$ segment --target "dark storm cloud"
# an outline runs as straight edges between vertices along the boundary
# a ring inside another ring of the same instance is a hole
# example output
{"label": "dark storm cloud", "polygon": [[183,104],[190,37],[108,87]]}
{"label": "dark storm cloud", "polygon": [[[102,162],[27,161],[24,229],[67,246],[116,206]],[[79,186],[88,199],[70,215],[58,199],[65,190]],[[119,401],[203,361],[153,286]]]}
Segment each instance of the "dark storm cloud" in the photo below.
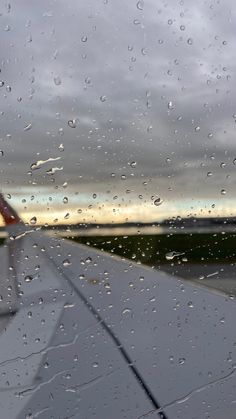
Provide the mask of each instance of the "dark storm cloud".
{"label": "dark storm cloud", "polygon": [[[80,184],[87,184],[88,190],[93,190],[95,185],[104,189],[107,182],[113,185],[121,195],[129,186],[142,193],[144,179],[151,179],[150,190],[160,190],[165,196],[171,184],[173,198],[192,198],[207,197],[218,198],[222,187],[228,188],[232,198],[236,167],[232,161],[236,157],[235,124],[236,103],[235,98],[235,7],[233,2],[227,1],[222,4],[215,2],[144,1],[137,7],[137,1],[78,1],[31,1],[11,2],[11,8],[1,5],[1,46],[2,68],[1,77],[5,85],[0,88],[1,102],[1,148],[4,152],[1,162],[1,182],[4,189],[9,185],[13,188],[32,186],[40,193],[40,186],[51,188],[68,182],[78,189]],[[61,160],[48,164],[30,174],[30,165],[36,161],[59,156]],[[64,168],[51,176],[45,172],[52,167]],[[76,120],[76,128],[70,128],[67,121]],[[62,142],[65,151],[58,150]],[[223,162],[227,163],[224,169],[219,164]],[[121,175],[126,175],[126,180],[122,182]],[[135,169],[130,165],[136,161]],[[211,171],[212,178],[206,174]]]}

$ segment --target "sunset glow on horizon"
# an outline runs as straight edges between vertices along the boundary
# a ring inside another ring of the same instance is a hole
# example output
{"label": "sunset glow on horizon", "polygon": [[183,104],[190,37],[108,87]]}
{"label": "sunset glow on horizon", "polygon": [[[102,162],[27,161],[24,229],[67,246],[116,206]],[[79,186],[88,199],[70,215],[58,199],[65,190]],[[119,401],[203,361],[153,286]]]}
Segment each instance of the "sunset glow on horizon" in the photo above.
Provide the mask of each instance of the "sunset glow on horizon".
{"label": "sunset glow on horizon", "polygon": [[[155,205],[153,199],[145,200],[141,201],[136,198],[130,199],[125,198],[114,200],[104,199],[104,195],[91,197],[91,195],[82,198],[75,195],[70,195],[68,199],[59,194],[49,199],[39,195],[36,201],[32,200],[33,197],[23,198],[18,195],[12,195],[7,200],[18,213],[25,223],[41,225],[52,225],[95,224],[102,224],[133,223],[137,222],[146,223],[160,222],[166,219],[170,219],[178,216],[183,218],[190,217],[232,217],[236,215],[236,200],[230,199],[220,199],[212,204],[212,201],[207,199],[196,200],[186,199],[163,200],[160,205]],[[3,221],[0,217],[0,226],[4,225]]]}

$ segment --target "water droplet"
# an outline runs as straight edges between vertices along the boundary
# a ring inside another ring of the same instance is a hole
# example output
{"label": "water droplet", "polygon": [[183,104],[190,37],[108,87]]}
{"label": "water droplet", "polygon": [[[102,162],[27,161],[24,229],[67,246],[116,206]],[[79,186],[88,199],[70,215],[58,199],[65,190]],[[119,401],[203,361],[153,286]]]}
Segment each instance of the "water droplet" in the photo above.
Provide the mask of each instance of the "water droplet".
{"label": "water droplet", "polygon": [[181,31],[184,31],[185,30],[185,26],[183,25],[181,25],[180,28]]}
{"label": "water droplet", "polygon": [[73,120],[68,120],[68,126],[72,128],[76,128],[76,122],[73,118]]}
{"label": "water droplet", "polygon": [[[147,55],[147,51],[146,48],[142,48],[141,51],[142,55],[145,55],[143,56]],[[135,60],[136,62],[136,59]]]}
{"label": "water droplet", "polygon": [[124,310],[123,308],[122,314],[129,314],[133,311],[129,308],[125,308]]}
{"label": "water droplet", "polygon": [[8,84],[8,86],[6,86],[6,90],[9,94],[11,92],[11,88]]}
{"label": "water droplet", "polygon": [[194,306],[192,302],[193,301],[189,301],[187,304],[187,305],[189,308],[193,308]]}
{"label": "water droplet", "polygon": [[173,102],[171,101],[169,101],[168,104],[168,108],[169,110],[173,110],[174,108]]}
{"label": "water droplet", "polygon": [[85,83],[88,84],[92,83],[91,82],[91,78],[87,76],[85,79]]}
{"label": "water droplet", "polygon": [[33,280],[33,276],[29,275],[28,275],[26,276],[25,276],[24,280],[26,280],[24,281],[28,283],[31,282]]}
{"label": "water droplet", "polygon": [[193,43],[193,39],[192,38],[188,38],[187,43],[189,44],[187,45],[192,45]]}
{"label": "water droplet", "polygon": [[65,303],[64,306],[64,308],[73,308],[75,305],[76,304],[70,303]]}
{"label": "water droplet", "polygon": [[66,197],[63,198],[63,202],[64,204],[68,203],[68,198]]}
{"label": "water droplet", "polygon": [[61,83],[61,78],[59,76],[55,76],[54,79],[54,84],[57,86],[61,85],[62,81]]}
{"label": "water droplet", "polygon": [[32,163],[30,167],[32,169],[30,170],[35,170],[41,168],[41,166],[47,163],[52,161],[56,161],[61,159],[61,157],[57,157],[55,158],[49,158],[46,160],[39,160],[36,162]]}
{"label": "water droplet", "polygon": [[100,100],[101,102],[105,102],[107,98],[105,97],[107,96],[104,95],[100,96]]}
{"label": "water droplet", "polygon": [[63,170],[63,166],[59,167],[54,167],[46,171],[46,172],[48,175],[52,175],[56,173],[57,171],[61,171]]}
{"label": "water droplet", "polygon": [[24,131],[28,131],[32,128],[32,124],[31,123],[29,124],[24,127]]}
{"label": "water droplet", "polygon": [[144,1],[143,0],[139,0],[137,3],[137,5],[136,5],[138,10],[143,10],[144,6]]}
{"label": "water droplet", "polygon": [[35,225],[37,223],[37,219],[35,216],[30,219],[30,224]]}
{"label": "water droplet", "polygon": [[134,161],[130,163],[130,165],[133,169],[134,168],[137,166],[137,162]]}
{"label": "water droplet", "polygon": [[154,200],[154,205],[156,206],[160,206],[163,202],[163,200],[159,197]]}
{"label": "water droplet", "polygon": [[3,87],[4,85],[4,81],[0,81],[0,87]]}
{"label": "water droplet", "polygon": [[195,128],[195,132],[199,132],[200,131],[200,127],[198,126],[196,127]]}
{"label": "water droplet", "polygon": [[95,368],[99,367],[98,366],[98,363],[96,362],[95,362],[91,365]]}
{"label": "water droplet", "polygon": [[179,358],[179,364],[182,365],[185,363],[185,358]]}
{"label": "water droplet", "polygon": [[84,43],[87,42],[87,38],[88,39],[86,35],[85,35],[81,37],[81,41]]}
{"label": "water droplet", "polygon": [[226,194],[226,190],[224,189],[222,189],[221,192],[222,195],[225,195]]}
{"label": "water droplet", "polygon": [[62,264],[63,264],[64,267],[66,267],[70,265],[71,265],[71,261],[69,259],[65,259]]}
{"label": "water droplet", "polygon": [[171,19],[168,20],[168,25],[172,25],[173,24],[173,20]]}
{"label": "water droplet", "polygon": [[179,252],[173,251],[169,252],[165,255],[165,257],[167,260],[172,260],[176,257],[184,254]]}

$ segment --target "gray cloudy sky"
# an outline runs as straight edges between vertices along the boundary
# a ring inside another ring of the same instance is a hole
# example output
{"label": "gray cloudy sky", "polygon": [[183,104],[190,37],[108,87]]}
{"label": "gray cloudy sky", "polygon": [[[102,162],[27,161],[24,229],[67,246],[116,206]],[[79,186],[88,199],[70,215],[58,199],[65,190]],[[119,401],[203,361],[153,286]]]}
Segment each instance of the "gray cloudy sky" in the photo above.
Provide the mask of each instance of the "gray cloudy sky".
{"label": "gray cloudy sky", "polygon": [[[72,222],[78,218],[77,209],[84,209],[84,220],[159,219],[169,216],[212,211],[216,214],[236,214],[235,193],[236,165],[232,162],[236,156],[236,84],[235,80],[236,52],[236,5],[234,1],[157,1],[93,0],[43,1],[14,0],[9,3],[0,2],[1,68],[0,78],[4,84],[0,89],[0,148],[4,154],[0,156],[1,188],[11,194],[13,203],[30,216],[45,208],[44,218],[61,220],[69,210]],[[31,171],[31,163],[57,157],[61,159],[48,162]],[[163,199],[163,204],[157,207],[153,203],[156,197]],[[69,204],[63,204],[63,196],[69,196]],[[68,120],[75,120],[74,128],[68,126]],[[52,168],[56,168],[54,175],[46,172]]]}

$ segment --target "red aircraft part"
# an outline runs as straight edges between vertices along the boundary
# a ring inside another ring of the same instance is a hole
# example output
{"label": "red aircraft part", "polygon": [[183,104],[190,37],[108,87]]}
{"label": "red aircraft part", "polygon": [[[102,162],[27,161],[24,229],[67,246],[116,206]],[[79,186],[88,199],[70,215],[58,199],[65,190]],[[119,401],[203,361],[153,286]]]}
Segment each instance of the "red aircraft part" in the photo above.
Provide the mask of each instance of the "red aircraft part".
{"label": "red aircraft part", "polygon": [[17,223],[21,222],[21,220],[15,210],[7,203],[2,194],[0,194],[0,213],[3,218],[6,225],[16,224]]}

